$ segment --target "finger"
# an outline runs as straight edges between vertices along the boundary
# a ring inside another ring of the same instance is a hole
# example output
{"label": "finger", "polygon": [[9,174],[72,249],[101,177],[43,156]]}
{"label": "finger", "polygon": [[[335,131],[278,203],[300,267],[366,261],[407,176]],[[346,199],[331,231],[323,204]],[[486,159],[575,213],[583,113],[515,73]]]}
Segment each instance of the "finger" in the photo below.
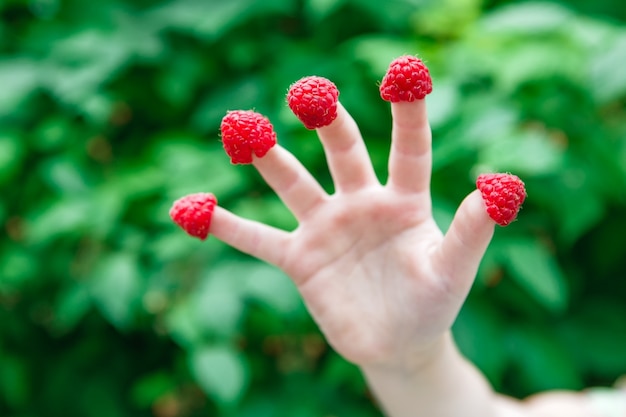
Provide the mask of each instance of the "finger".
{"label": "finger", "polygon": [[417,100],[413,102],[400,102],[391,104],[391,108],[393,120],[392,129],[392,141],[389,160],[389,185],[401,191],[420,193],[429,191],[432,163],[431,132],[427,117],[426,104],[425,100]]}
{"label": "finger", "polygon": [[442,277],[451,281],[454,287],[465,293],[470,289],[482,258],[490,242],[494,232],[495,223],[488,215],[480,191],[476,190],[465,198],[458,209],[454,218],[438,250],[435,265]]}
{"label": "finger", "polygon": [[286,232],[261,223],[242,218],[216,205],[214,210],[210,228],[211,235],[243,252],[277,266],[281,267],[284,263],[283,259],[288,242],[290,234]]}
{"label": "finger", "polygon": [[327,194],[319,184],[302,164],[289,152],[280,146],[276,145],[262,158],[254,158],[252,162],[268,184],[277,194],[298,220],[300,221],[314,208],[326,199]]}
{"label": "finger", "polygon": [[370,158],[356,123],[342,105],[337,103],[337,117],[330,125],[316,129],[324,148],[331,175],[334,181],[335,189],[339,192],[349,192],[378,183]]}

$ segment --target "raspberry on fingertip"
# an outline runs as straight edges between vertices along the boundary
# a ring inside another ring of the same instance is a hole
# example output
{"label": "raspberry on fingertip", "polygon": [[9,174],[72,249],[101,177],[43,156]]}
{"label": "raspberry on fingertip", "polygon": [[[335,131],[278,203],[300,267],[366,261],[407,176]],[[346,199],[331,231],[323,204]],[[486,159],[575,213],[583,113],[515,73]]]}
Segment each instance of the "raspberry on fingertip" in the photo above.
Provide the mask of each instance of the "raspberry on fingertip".
{"label": "raspberry on fingertip", "polygon": [[428,69],[421,59],[410,55],[404,55],[392,61],[379,87],[380,93],[382,99],[393,103],[402,102],[410,102],[423,99],[432,92],[432,80]]}
{"label": "raspberry on fingertip", "polygon": [[210,229],[214,209],[218,202],[212,193],[195,193],[183,197],[175,201],[169,212],[171,219],[191,236],[199,238],[201,240],[205,240],[208,236]]}
{"label": "raspberry on fingertip", "polygon": [[287,96],[287,103],[293,113],[297,116],[307,129],[315,129],[329,125],[337,118],[337,105],[339,92],[335,84],[331,81],[323,77],[315,76],[307,76],[297,81],[290,86]]}
{"label": "raspberry on fingertip", "polygon": [[495,222],[501,226],[506,226],[516,219],[518,213],[527,196],[524,183],[520,178],[515,175],[503,173],[480,174],[476,181],[476,185],[481,194],[486,206],[486,210],[488,214]]}
{"label": "raspberry on fingertip", "polygon": [[245,111],[241,110],[235,110],[227,113],[222,120],[220,128],[223,147],[230,158],[232,164],[252,164],[253,156],[262,157],[276,144],[276,134],[268,118],[256,112],[249,110]]}

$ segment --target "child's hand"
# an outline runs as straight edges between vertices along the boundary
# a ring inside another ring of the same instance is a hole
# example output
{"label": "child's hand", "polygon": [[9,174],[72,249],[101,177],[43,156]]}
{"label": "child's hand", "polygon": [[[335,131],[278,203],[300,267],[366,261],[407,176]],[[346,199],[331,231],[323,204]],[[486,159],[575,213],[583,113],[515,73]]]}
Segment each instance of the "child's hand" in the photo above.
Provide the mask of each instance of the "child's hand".
{"label": "child's hand", "polygon": [[328,126],[318,129],[337,192],[329,196],[296,158],[280,146],[275,146],[262,158],[255,158],[252,163],[298,219],[299,227],[291,233],[240,218],[220,207],[215,207],[210,234],[243,251],[280,267],[291,277],[299,289],[310,312],[333,348],[347,359],[359,365],[402,364],[426,354],[447,333],[467,295],[484,252],[492,236],[495,222],[487,215],[480,191],[473,191],[461,205],[447,234],[443,235],[433,220],[429,188],[431,169],[431,132],[428,124],[425,100],[392,104],[393,128],[387,185],[381,185],[376,177],[358,128],[346,110],[339,103],[337,118]]}

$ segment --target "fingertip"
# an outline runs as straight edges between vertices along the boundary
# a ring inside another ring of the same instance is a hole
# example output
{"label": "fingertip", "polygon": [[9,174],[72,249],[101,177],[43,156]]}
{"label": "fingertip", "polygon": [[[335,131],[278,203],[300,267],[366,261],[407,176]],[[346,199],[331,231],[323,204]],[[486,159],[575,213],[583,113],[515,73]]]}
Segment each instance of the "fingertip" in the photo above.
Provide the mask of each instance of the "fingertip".
{"label": "fingertip", "polygon": [[474,189],[463,201],[459,207],[449,228],[443,239],[440,249],[439,265],[444,275],[452,279],[463,277],[472,282],[484,254],[493,236],[495,229],[495,223],[486,212],[485,207],[480,191]]}
{"label": "fingertip", "polygon": [[232,231],[232,226],[233,214],[228,210],[218,205],[215,208],[213,214],[213,221],[212,226],[210,232],[218,238],[222,238],[224,234],[224,231],[228,230]]}
{"label": "fingertip", "polygon": [[393,119],[395,124],[402,128],[417,129],[428,126],[428,120],[426,100],[424,99],[408,102],[405,101],[401,102],[397,102],[391,103],[391,110]]}
{"label": "fingertip", "polygon": [[272,165],[282,152],[287,152],[287,150],[277,143],[267,150],[267,152],[262,156],[252,155],[251,159],[251,163],[254,167],[258,169],[268,165]]}
{"label": "fingertip", "polygon": [[467,195],[458,208],[453,221],[448,232],[456,233],[456,238],[465,246],[477,246],[486,248],[494,232],[496,223],[489,217],[482,197],[480,191],[476,190]]}
{"label": "fingertip", "polygon": [[324,126],[320,126],[316,128],[317,132],[322,135],[328,135],[333,136],[335,132],[340,131],[347,127],[351,130],[356,129],[358,134],[358,128],[351,115],[350,114],[340,101],[337,101],[336,108],[336,114],[332,121]]}
{"label": "fingertip", "polygon": [[468,194],[462,203],[461,206],[465,205],[466,207],[467,216],[473,219],[472,223],[479,227],[487,227],[488,225],[495,226],[496,223],[491,219],[486,210],[485,203],[481,194],[480,190],[475,190]]}
{"label": "fingertip", "polygon": [[337,116],[329,125],[317,128],[317,134],[324,148],[330,172],[337,192],[349,192],[379,183],[374,171],[369,154],[362,137],[358,125],[343,105],[338,100],[337,105]]}
{"label": "fingertip", "polygon": [[337,101],[336,116],[331,123],[324,126],[320,126],[315,129],[320,139],[325,146],[332,151],[341,150],[354,144],[357,139],[361,141],[360,131],[357,124],[342,103]]}

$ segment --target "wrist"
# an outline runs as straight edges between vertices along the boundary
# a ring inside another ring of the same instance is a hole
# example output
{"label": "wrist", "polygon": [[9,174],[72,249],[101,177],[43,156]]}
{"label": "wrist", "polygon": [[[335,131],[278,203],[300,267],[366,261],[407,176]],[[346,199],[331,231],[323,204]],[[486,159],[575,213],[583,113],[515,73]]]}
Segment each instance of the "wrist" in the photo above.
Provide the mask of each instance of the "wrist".
{"label": "wrist", "polygon": [[387,360],[373,363],[363,364],[360,367],[365,374],[377,373],[404,375],[409,376],[418,373],[432,364],[438,362],[451,352],[456,350],[454,342],[450,331],[447,331],[430,343],[422,346],[410,348],[397,357],[391,358]]}
{"label": "wrist", "polygon": [[385,415],[392,417],[438,416],[442,417],[469,416],[491,417],[496,416],[493,391],[481,373],[461,355],[454,342],[450,332],[446,332],[437,341],[403,360],[391,363],[368,365],[361,368],[367,382]]}

